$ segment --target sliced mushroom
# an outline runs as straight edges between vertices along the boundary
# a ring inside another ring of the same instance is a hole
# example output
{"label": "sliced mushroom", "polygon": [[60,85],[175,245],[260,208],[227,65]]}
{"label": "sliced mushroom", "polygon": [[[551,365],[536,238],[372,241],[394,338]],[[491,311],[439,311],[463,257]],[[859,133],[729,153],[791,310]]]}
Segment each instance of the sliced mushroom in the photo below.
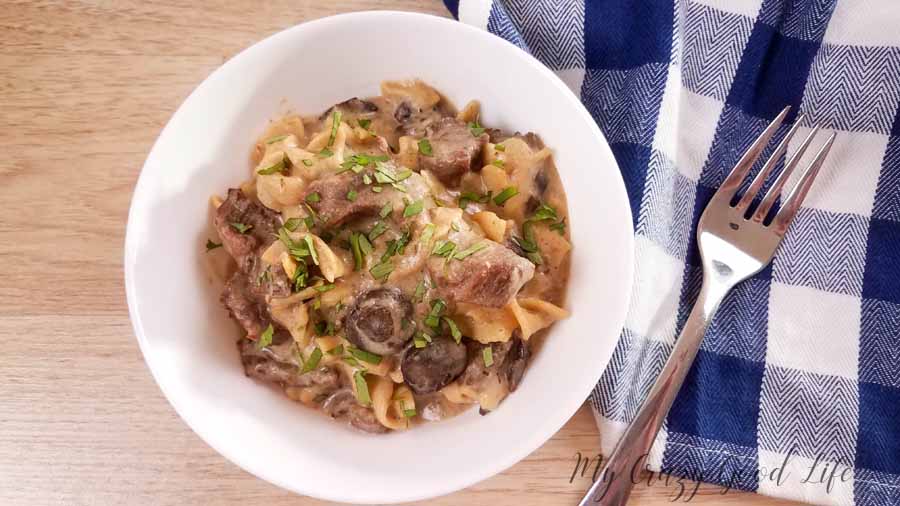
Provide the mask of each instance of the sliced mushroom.
{"label": "sliced mushroom", "polygon": [[415,328],[411,320],[413,307],[409,300],[398,288],[376,288],[368,291],[360,295],[345,317],[344,322],[348,340],[364,350],[381,355],[386,355],[399,352],[411,338]]}
{"label": "sliced mushroom", "polygon": [[524,374],[530,354],[529,348],[526,342],[514,336],[511,347],[507,353],[506,358],[502,366],[503,372],[507,381],[508,387],[510,392],[514,392],[517,388]]}
{"label": "sliced mushroom", "polygon": [[405,381],[416,394],[425,394],[435,392],[455,380],[466,369],[467,357],[466,346],[446,337],[435,337],[431,343],[423,348],[409,348],[404,355],[401,362],[401,370]]}
{"label": "sliced mushroom", "polygon": [[323,412],[335,419],[340,419],[347,418],[351,425],[366,432],[375,433],[383,433],[388,430],[376,420],[374,412],[370,409],[360,405],[357,401],[356,397],[350,389],[342,389],[333,393],[323,402],[322,407]]}

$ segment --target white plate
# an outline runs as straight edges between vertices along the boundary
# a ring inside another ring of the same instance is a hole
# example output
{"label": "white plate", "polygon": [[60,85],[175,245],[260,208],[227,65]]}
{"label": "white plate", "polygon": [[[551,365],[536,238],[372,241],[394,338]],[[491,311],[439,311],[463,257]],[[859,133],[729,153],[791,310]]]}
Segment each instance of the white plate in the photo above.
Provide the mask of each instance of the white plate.
{"label": "white plate", "polygon": [[[209,77],[185,101],[162,132],[145,163],[130,206],[125,252],[125,272],[128,302],[136,336],[155,379],[180,416],[208,444],[250,473],[297,493],[341,502],[381,503],[417,500],[456,491],[505,470],[547,441],[578,410],[608,362],[624,321],[632,277],[632,232],[630,211],[624,187],[611,151],[591,117],[563,82],[534,59],[498,37],[454,21],[412,13],[364,12],[316,20],[281,32],[238,54]],[[507,129],[538,132],[553,151],[568,195],[574,249],[568,307],[574,316],[556,325],[527,371],[520,387],[495,412],[481,418],[475,410],[448,421],[430,424],[405,432],[376,436],[355,432],[287,399],[283,394],[244,377],[235,345],[238,331],[218,302],[218,287],[209,282],[202,265],[210,194],[220,194],[249,176],[248,151],[268,120],[285,112],[288,106],[304,114],[317,113],[346,97],[376,95],[381,80],[420,77],[446,94],[458,107],[474,97],[483,103],[483,124]]]}

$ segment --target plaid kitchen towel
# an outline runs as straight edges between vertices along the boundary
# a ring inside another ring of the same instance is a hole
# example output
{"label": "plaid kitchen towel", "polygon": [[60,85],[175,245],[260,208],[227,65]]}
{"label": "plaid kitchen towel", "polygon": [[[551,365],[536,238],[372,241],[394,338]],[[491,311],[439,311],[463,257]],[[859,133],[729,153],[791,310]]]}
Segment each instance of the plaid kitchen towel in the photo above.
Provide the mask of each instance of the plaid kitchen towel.
{"label": "plaid kitchen towel", "polygon": [[743,151],[785,104],[793,107],[788,123],[802,113],[806,118],[787,151],[792,154],[812,122],[824,126],[819,143],[832,131],[839,132],[830,155],[771,266],[728,295],[703,342],[702,348],[648,460],[655,470],[776,496],[821,504],[876,506],[900,505],[900,110],[900,0],[460,0],[445,0],[452,13],[463,21],[489,30],[529,52],[551,68],[578,94],[605,134],[616,157],[629,193],[636,236],[636,269],[632,303],[615,354],[591,398],[608,454],[659,372],[699,290],[701,272],[694,228],[705,205]]}

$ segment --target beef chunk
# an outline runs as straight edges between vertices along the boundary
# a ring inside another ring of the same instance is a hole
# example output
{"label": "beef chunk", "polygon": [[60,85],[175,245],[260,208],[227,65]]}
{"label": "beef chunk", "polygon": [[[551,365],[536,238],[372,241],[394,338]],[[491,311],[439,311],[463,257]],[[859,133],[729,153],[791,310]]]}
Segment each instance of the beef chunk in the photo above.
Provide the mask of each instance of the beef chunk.
{"label": "beef chunk", "polygon": [[350,389],[341,389],[330,395],[322,404],[322,408],[325,413],[335,419],[348,419],[352,426],[363,431],[371,433],[383,433],[387,431],[387,428],[380,424],[371,409],[363,406],[358,403],[356,397]]}
{"label": "beef chunk", "polygon": [[338,389],[340,385],[340,376],[336,370],[327,366],[319,367],[303,374],[296,364],[278,361],[272,356],[266,354],[262,351],[257,349],[255,343],[244,338],[238,344],[242,362],[246,375],[263,381],[277,384],[283,387],[289,386],[296,387],[316,387],[324,393],[330,393]]}
{"label": "beef chunk", "polygon": [[[226,251],[234,258],[241,272],[248,277],[248,286],[255,296],[288,296],[291,292],[290,282],[281,266],[269,266],[260,260],[260,255],[275,239],[275,234],[280,225],[280,218],[278,214],[249,198],[239,189],[230,189],[226,199],[217,210],[214,223]],[[244,227],[243,233],[236,227]]]}
{"label": "beef chunk", "polygon": [[450,186],[457,186],[461,177],[467,172],[480,170],[479,161],[482,150],[488,139],[488,134],[482,134],[476,138],[462,121],[450,117],[442,119],[428,129],[427,136],[432,148],[432,155],[426,155],[420,152],[418,159],[419,168],[423,170],[429,170],[444,183]]}
{"label": "beef chunk", "polygon": [[[473,386],[478,386],[491,372],[500,370],[512,345],[512,339],[506,342],[497,342],[488,344],[484,344],[473,341],[468,341],[468,363],[460,378],[459,382],[464,385]],[[491,366],[485,366],[483,355],[483,349],[490,346],[493,362]]]}
{"label": "beef chunk", "polygon": [[[251,259],[260,247],[271,243],[280,224],[279,214],[250,199],[239,189],[229,189],[227,197],[217,210],[214,222],[216,228],[226,250],[237,262],[242,271],[249,272]],[[243,232],[237,227],[246,227]]]}
{"label": "beef chunk", "polygon": [[528,260],[519,256],[510,249],[491,241],[483,240],[487,247],[461,260],[446,261],[439,257],[431,257],[428,262],[429,273],[442,294],[457,302],[464,302],[491,307],[504,307],[534,274],[534,265]]}
{"label": "beef chunk", "polygon": [[[372,192],[370,187],[364,184],[360,177],[351,172],[344,172],[340,174],[330,175],[313,181],[307,188],[306,197],[316,192],[319,196],[319,201],[308,203],[316,212],[326,228],[338,226],[354,219],[377,214],[388,199],[386,192],[378,193]],[[357,198],[352,202],[346,199],[346,194],[352,189],[357,191]]]}
{"label": "beef chunk", "polygon": [[221,301],[228,310],[231,317],[238,322],[248,335],[254,338],[258,338],[271,322],[263,300],[258,297],[251,288],[248,278],[244,273],[237,271],[227,282],[221,296]]}

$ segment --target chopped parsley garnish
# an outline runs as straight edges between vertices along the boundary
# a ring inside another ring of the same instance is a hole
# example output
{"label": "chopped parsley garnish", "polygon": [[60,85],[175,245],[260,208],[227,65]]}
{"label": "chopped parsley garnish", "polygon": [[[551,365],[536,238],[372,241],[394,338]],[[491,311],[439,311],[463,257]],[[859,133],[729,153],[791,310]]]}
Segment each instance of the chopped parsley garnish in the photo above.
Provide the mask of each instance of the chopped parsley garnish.
{"label": "chopped parsley garnish", "polygon": [[360,245],[360,238],[362,234],[358,232],[352,232],[350,236],[351,251],[352,251],[354,258],[354,270],[357,271],[363,268],[364,257]]}
{"label": "chopped parsley garnish", "polygon": [[292,281],[294,287],[294,291],[298,292],[305,288],[308,282],[309,273],[305,261],[299,262],[294,274]]}
{"label": "chopped parsley garnish", "polygon": [[370,232],[369,231],[368,237],[370,241],[374,241],[378,237],[384,233],[389,227],[382,221],[380,221],[375,224]]}
{"label": "chopped parsley garnish", "polygon": [[246,234],[249,230],[253,228],[253,226],[238,222],[231,222],[230,225],[240,233],[242,234]]}
{"label": "chopped parsley garnish", "polygon": [[261,349],[270,346],[272,343],[274,331],[273,325],[270,323],[266,329],[261,333],[258,340],[256,344],[257,348]]}
{"label": "chopped parsley garnish", "polygon": [[542,258],[540,254],[538,246],[535,240],[531,226],[533,222],[527,221],[522,225],[523,237],[521,238],[514,236],[512,238],[513,242],[521,249],[525,252],[525,256],[535,264],[538,265],[542,264]]}
{"label": "chopped parsley garnish", "polygon": [[307,246],[310,255],[315,265],[319,265],[319,261],[317,253],[311,235],[304,236],[304,240]]}
{"label": "chopped parsley garnish", "polygon": [[340,125],[341,121],[342,114],[340,110],[335,109],[332,116],[332,124],[331,131],[327,145],[329,147],[333,146]]}
{"label": "chopped parsley garnish", "polygon": [[208,252],[215,249],[222,247],[222,243],[216,243],[209,239],[208,239],[206,243],[206,251]]}
{"label": "chopped parsley garnish", "polygon": [[389,275],[394,269],[393,265],[388,261],[386,262],[382,262],[377,264],[370,269],[371,276],[377,280],[386,280]]}
{"label": "chopped parsley garnish", "polygon": [[471,202],[475,202],[483,204],[489,202],[492,196],[492,192],[489,191],[488,193],[483,195],[470,191],[465,191],[460,194],[458,201],[459,207],[464,209]]}
{"label": "chopped parsley garnish", "polygon": [[532,215],[528,220],[532,221],[557,220],[558,219],[556,210],[551,206],[542,203],[535,211]]}
{"label": "chopped parsley garnish", "polygon": [[331,283],[315,287],[315,290],[321,293],[323,293],[331,290],[335,288],[336,286],[335,284]]}
{"label": "chopped parsley garnish", "polygon": [[505,162],[499,158],[492,161],[491,164],[497,167],[502,168],[505,166]]}
{"label": "chopped parsley garnish", "polygon": [[453,338],[457,344],[461,342],[462,334],[455,321],[447,317],[443,317],[443,321],[447,324],[450,330],[451,334]]}
{"label": "chopped parsley garnish", "polygon": [[462,251],[458,251],[453,254],[453,258],[458,260],[462,260],[473,254],[478,252],[488,247],[488,244],[484,242],[479,242]]}
{"label": "chopped parsley garnish", "polygon": [[365,406],[371,405],[371,400],[365,375],[362,371],[355,371],[353,376],[356,388],[356,392],[359,403]]}
{"label": "chopped parsley garnish", "polygon": [[408,204],[405,208],[403,213],[403,217],[406,218],[416,215],[422,212],[423,208],[423,200],[418,200]]}
{"label": "chopped parsley garnish", "polygon": [[424,320],[424,324],[432,328],[437,328],[440,323],[440,318],[443,312],[446,307],[446,303],[441,299],[435,299],[432,303],[431,309],[429,313]]}
{"label": "chopped parsley garnish", "polygon": [[565,219],[562,220],[549,226],[550,230],[553,230],[559,233],[559,235],[565,235],[566,226]]}
{"label": "chopped parsley garnish", "polygon": [[494,203],[499,206],[503,206],[506,201],[518,194],[518,191],[516,187],[510,186],[503,190],[493,198]]}
{"label": "chopped parsley garnish", "polygon": [[333,322],[321,320],[316,323],[314,327],[314,330],[318,336],[329,336],[334,335],[334,326]]}
{"label": "chopped parsley garnish", "polygon": [[390,158],[386,155],[377,155],[357,154],[349,157],[341,164],[342,170],[352,170],[356,173],[360,172],[367,166],[372,163],[379,162],[387,162]]}
{"label": "chopped parsley garnish", "polygon": [[371,123],[371,119],[362,119],[362,118],[357,120],[358,125],[362,128],[364,129],[368,129]]}
{"label": "chopped parsley garnish", "polygon": [[418,148],[420,153],[426,156],[432,156],[433,152],[432,147],[428,139],[424,138],[418,141]]}
{"label": "chopped parsley garnish", "polygon": [[290,218],[284,222],[283,228],[290,232],[295,231],[299,226],[302,221],[300,218],[294,217],[295,218]]}
{"label": "chopped parsley garnish", "polygon": [[280,135],[271,138],[265,141],[267,145],[268,144],[272,144],[283,140],[287,138],[289,136],[287,135]]}
{"label": "chopped parsley garnish", "polygon": [[396,239],[388,241],[386,251],[382,256],[380,261],[383,263],[388,261],[393,256],[397,254],[403,254],[406,246],[412,237],[408,229]]}
{"label": "chopped parsley garnish", "polygon": [[333,156],[334,153],[330,149],[326,147],[321,150],[318,154],[321,157],[325,158]]}
{"label": "chopped parsley garnish", "polygon": [[406,409],[405,404],[403,400],[399,400],[398,402],[401,411],[404,417],[409,418],[415,417],[417,413],[415,408]]}
{"label": "chopped parsley garnish", "polygon": [[360,233],[359,240],[360,249],[363,255],[367,255],[371,254],[374,249],[373,245],[370,242],[365,235]]}
{"label": "chopped parsley garnish", "polygon": [[413,302],[418,303],[422,301],[426,290],[425,284],[424,280],[420,280],[415,289],[413,298]]}
{"label": "chopped parsley garnish", "polygon": [[375,365],[380,364],[382,360],[382,356],[357,348],[353,346],[349,346],[347,351],[354,357],[359,360],[368,363]]}
{"label": "chopped parsley garnish", "polygon": [[311,193],[305,197],[305,201],[309,203],[317,203],[321,201],[321,197],[319,193],[317,192],[313,192]]}
{"label": "chopped parsley garnish", "polygon": [[432,223],[428,223],[423,229],[420,239],[421,243],[426,245],[430,243],[436,226]]}
{"label": "chopped parsley garnish", "polygon": [[448,256],[455,251],[456,247],[455,243],[449,240],[445,240],[435,245],[435,247],[432,251],[432,255],[444,257]]}
{"label": "chopped parsley garnish", "polygon": [[263,169],[258,170],[256,174],[263,175],[270,175],[278,173],[282,173],[286,166],[285,158],[283,156],[279,161],[270,166]]}
{"label": "chopped parsley garnish", "polygon": [[322,357],[322,352],[320,348],[316,347],[311,353],[309,358],[304,361],[303,366],[301,370],[302,373],[306,373],[310,372],[315,369],[318,365]]}
{"label": "chopped parsley garnish", "polygon": [[493,359],[492,348],[488,346],[483,349],[482,354],[485,367],[490,367],[494,363]]}
{"label": "chopped parsley garnish", "polygon": [[482,135],[486,130],[479,123],[477,119],[476,121],[467,123],[467,126],[474,137],[478,137]]}
{"label": "chopped parsley garnish", "polygon": [[309,167],[313,165],[314,164],[313,160],[309,159],[305,159],[301,161],[305,166]]}
{"label": "chopped parsley garnish", "polygon": [[392,213],[393,209],[392,203],[388,202],[382,208],[379,213],[379,215],[382,219],[386,218]]}
{"label": "chopped parsley garnish", "polygon": [[346,200],[353,202],[357,199],[358,194],[356,190],[352,189],[347,192],[346,196]]}

